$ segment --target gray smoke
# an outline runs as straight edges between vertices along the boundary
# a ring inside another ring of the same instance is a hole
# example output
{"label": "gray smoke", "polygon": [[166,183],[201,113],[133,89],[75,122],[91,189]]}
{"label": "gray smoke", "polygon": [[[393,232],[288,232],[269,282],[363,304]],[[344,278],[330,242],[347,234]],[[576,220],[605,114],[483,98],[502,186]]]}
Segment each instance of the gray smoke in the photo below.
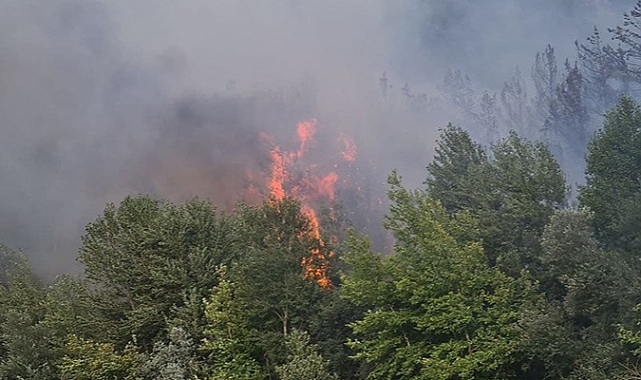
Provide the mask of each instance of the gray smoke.
{"label": "gray smoke", "polygon": [[[222,208],[229,208],[247,187],[245,172],[266,170],[266,151],[259,134],[262,130],[287,144],[298,120],[315,117],[323,128],[352,135],[359,146],[361,173],[368,172],[368,184],[376,194],[383,192],[385,179],[391,168],[398,168],[412,187],[421,184],[437,132],[451,118],[448,110],[432,99],[449,66],[470,74],[476,84],[497,90],[517,66],[528,68],[535,53],[549,43],[557,47],[561,58],[574,55],[574,39],[584,39],[595,25],[613,26],[633,2],[579,1],[506,2],[502,1],[421,1],[387,2],[382,0],[238,1],[184,1],[1,0],[0,11],[0,241],[25,250],[43,275],[78,270],[74,262],[84,225],[97,217],[107,202],[117,202],[129,194],[145,193],[180,201],[196,196],[209,199]],[[414,108],[417,101],[430,104],[430,112]]]}

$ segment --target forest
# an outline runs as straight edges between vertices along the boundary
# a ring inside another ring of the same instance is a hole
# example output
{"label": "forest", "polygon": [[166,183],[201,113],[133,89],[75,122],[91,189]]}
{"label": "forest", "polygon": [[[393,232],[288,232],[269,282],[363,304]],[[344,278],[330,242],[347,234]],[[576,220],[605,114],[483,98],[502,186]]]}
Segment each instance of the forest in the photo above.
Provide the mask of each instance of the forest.
{"label": "forest", "polygon": [[[490,379],[641,379],[641,103],[641,1],[618,26],[609,30],[612,45],[598,31],[577,46],[576,61],[567,60],[559,70],[552,45],[536,54],[530,77],[535,96],[527,98],[523,74],[518,69],[497,94],[486,91],[476,100],[469,77],[455,69],[449,70],[440,87],[442,100],[436,101],[404,84],[400,98],[417,113],[455,109],[452,123],[442,125],[432,160],[415,164],[426,169],[422,188],[405,186],[402,171],[392,171],[387,178],[388,209],[381,229],[363,229],[342,211],[341,199],[319,211],[320,226],[301,200],[293,196],[273,196],[256,203],[239,202],[229,211],[200,198],[178,203],[150,195],[132,195],[105,206],[101,214],[86,225],[77,257],[84,273],[60,275],[51,281],[36,274],[25,252],[0,243],[0,378],[31,380],[389,380],[404,379],[455,380]],[[379,79],[381,97],[391,96],[386,75]],[[392,238],[391,251],[379,252],[375,242]]]}
{"label": "forest", "polygon": [[125,198],[119,205],[108,205],[101,216],[87,226],[78,258],[86,269],[83,277],[60,276],[51,284],[38,279],[23,254],[3,246],[0,252],[0,333],[0,377],[8,379],[566,379],[638,378],[641,341],[639,306],[641,299],[641,267],[638,256],[641,242],[641,108],[633,99],[623,96],[607,115],[603,127],[591,138],[587,156],[586,185],[580,189],[577,207],[567,207],[567,185],[559,165],[545,144],[529,142],[514,133],[488,148],[473,141],[465,130],[449,124],[442,132],[434,159],[429,165],[424,189],[407,190],[396,172],[388,176],[390,207],[384,226],[395,238],[394,253],[383,255],[372,251],[368,238],[336,223],[323,230],[325,235],[340,237],[324,243],[295,199],[269,199],[258,205],[238,204],[234,212],[222,213],[198,198],[180,205],[143,196]]}

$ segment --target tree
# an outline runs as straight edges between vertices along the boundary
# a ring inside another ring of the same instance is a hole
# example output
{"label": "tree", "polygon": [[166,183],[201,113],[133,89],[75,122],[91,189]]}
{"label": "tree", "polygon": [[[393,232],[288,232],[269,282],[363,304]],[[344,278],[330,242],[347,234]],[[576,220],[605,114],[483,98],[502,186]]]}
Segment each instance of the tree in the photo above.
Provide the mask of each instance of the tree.
{"label": "tree", "polygon": [[466,114],[474,114],[474,92],[470,77],[461,73],[461,71],[457,69],[448,69],[442,84],[439,86],[439,90],[452,102],[452,104],[458,107]]}
{"label": "tree", "polygon": [[440,201],[445,209],[451,214],[461,210],[477,208],[478,202],[474,197],[474,192],[468,180],[474,168],[487,163],[488,159],[484,148],[470,138],[469,133],[458,127],[449,124],[442,132],[438,141],[433,160],[427,167],[429,175],[426,183],[429,195]]}
{"label": "tree", "polygon": [[319,311],[321,299],[328,294],[330,290],[321,288],[317,278],[309,275],[315,273],[315,262],[307,259],[330,256],[330,247],[326,245],[315,235],[313,226],[308,216],[302,211],[300,203],[292,199],[287,198],[281,201],[269,200],[258,206],[244,206],[238,209],[245,233],[245,254],[229,268],[229,278],[235,285],[235,293],[239,301],[243,303],[251,317],[249,326],[259,332],[261,348],[264,356],[262,364],[273,370],[273,366],[281,363],[285,360],[284,349],[285,338],[292,328],[308,329],[312,319]]}
{"label": "tree", "polygon": [[449,103],[453,109],[457,109],[460,120],[465,120],[477,125],[479,121],[479,117],[476,111],[475,97],[470,77],[459,70],[448,69],[444,78],[443,83],[438,86],[439,91]]}
{"label": "tree", "polygon": [[[150,351],[157,336],[166,332],[166,320],[172,320],[175,324],[177,315],[188,315],[180,310],[190,306],[185,302],[192,298],[203,299],[217,282],[216,269],[218,265],[229,263],[241,250],[239,236],[240,226],[235,216],[220,215],[206,202],[194,200],[179,206],[145,197],[127,197],[118,207],[108,204],[102,217],[88,225],[78,259],[86,266],[86,278],[95,291],[91,299],[96,314],[93,329],[110,334],[100,339],[125,344],[131,335],[136,335],[140,344]],[[201,325],[204,317],[201,302],[196,305],[201,309],[193,317],[202,320],[196,324],[183,320],[181,327],[188,328],[195,339],[200,339],[200,331],[190,331],[196,325]]]}
{"label": "tree", "polygon": [[136,379],[135,373],[144,360],[144,356],[137,351],[135,344],[131,343],[127,344],[123,351],[119,351],[112,343],[101,343],[83,339],[71,334],[66,347],[69,353],[63,357],[59,366],[61,380],[111,380],[115,379],[132,380]]}
{"label": "tree", "polygon": [[480,101],[480,105],[479,122],[481,126],[486,132],[485,140],[492,143],[499,139],[499,123],[501,114],[497,102],[496,94],[491,95],[486,91],[484,91]]}
{"label": "tree", "polygon": [[532,68],[532,78],[536,92],[536,94],[533,100],[535,113],[541,125],[550,115],[550,108],[554,101],[559,80],[558,69],[554,49],[551,45],[547,45],[546,49],[542,52],[536,52],[535,61]]}
{"label": "tree", "polygon": [[363,317],[364,308],[358,307],[348,300],[340,296],[341,289],[340,282],[336,282],[339,286],[334,289],[321,300],[319,310],[310,323],[309,332],[312,341],[316,342],[319,354],[329,361],[328,370],[337,375],[339,379],[360,379],[359,374],[366,371],[361,364],[352,357],[354,353],[345,343],[354,336],[348,324]]}
{"label": "tree", "polygon": [[530,363],[542,363],[549,378],[562,378],[581,379],[585,378],[606,379],[615,377],[621,369],[618,360],[622,353],[616,334],[616,324],[630,324],[632,308],[638,298],[638,276],[626,260],[614,252],[606,252],[600,249],[594,237],[591,222],[592,214],[585,210],[562,210],[553,215],[542,237],[542,264],[547,277],[546,297],[548,301],[524,323],[529,339],[526,345]]}
{"label": "tree", "polygon": [[586,108],[591,115],[597,117],[603,116],[616,102],[620,94],[620,89],[614,88],[613,83],[619,78],[624,78],[623,74],[627,68],[625,57],[625,51],[620,47],[616,49],[609,45],[603,43],[599,30],[595,27],[593,34],[587,38],[587,44],[582,44],[575,42],[577,47],[579,60],[581,64],[582,71],[585,82],[584,91],[586,103]]}
{"label": "tree", "polygon": [[606,247],[612,249],[620,249],[637,256],[641,245],[641,192],[641,181],[639,175],[641,171],[641,112],[638,104],[628,97],[622,97],[614,109],[607,113],[603,128],[595,134],[588,148],[586,176],[586,185],[580,191],[579,200],[581,205],[590,208],[594,213],[594,225],[597,238]]}
{"label": "tree", "polygon": [[588,139],[588,133],[590,122],[584,102],[583,77],[577,64],[571,65],[566,59],[564,72],[556,88],[548,105],[547,115],[542,128],[542,140],[547,144],[559,163],[564,167],[567,174],[577,182],[580,181],[578,168],[584,167],[584,157]]}
{"label": "tree", "polygon": [[517,131],[525,136],[533,138],[536,131],[535,124],[533,120],[533,113],[527,93],[525,83],[521,72],[517,66],[516,73],[509,80],[505,82],[500,94],[501,104],[504,112],[502,112],[503,117],[503,121],[508,130]]}
{"label": "tree", "polygon": [[546,146],[541,143],[531,143],[522,139],[513,133],[492,148],[494,159],[490,166],[476,173],[478,188],[485,200],[479,210],[474,213],[478,217],[483,235],[484,247],[503,269],[507,274],[518,275],[522,269],[528,269],[534,276],[538,275],[540,248],[540,237],[553,212],[564,204],[567,191],[563,174],[558,164]]}
{"label": "tree", "polygon": [[147,359],[136,372],[140,376],[146,379],[161,380],[188,380],[193,379],[197,369],[197,365],[196,346],[184,329],[175,327],[170,329],[168,338],[169,342],[158,341],[154,344],[154,348]]}
{"label": "tree", "polygon": [[614,34],[613,39],[620,41],[624,47],[625,67],[617,72],[618,78],[623,84],[623,94],[629,94],[629,84],[632,82],[637,83],[641,83],[641,1],[638,1],[632,11],[624,14],[624,21],[623,26],[618,26],[608,30]]}
{"label": "tree", "polygon": [[237,296],[237,286],[227,279],[227,271],[225,267],[221,267],[218,271],[221,276],[220,284],[214,288],[209,299],[205,301],[205,314],[207,321],[207,325],[204,331],[204,339],[200,349],[207,353],[209,368],[206,372],[209,379],[214,380],[262,380],[265,376],[258,359],[261,355],[260,344],[258,340],[258,332],[250,327],[250,315],[246,304],[243,299]]}
{"label": "tree", "polygon": [[397,242],[394,255],[383,257],[371,252],[365,239],[353,237],[346,258],[352,269],[345,275],[342,295],[356,304],[368,309],[364,317],[351,324],[358,337],[348,343],[357,351],[356,358],[371,365],[370,379],[461,379],[510,378],[510,365],[514,362],[520,334],[517,324],[524,304],[532,295],[532,289],[524,278],[518,280],[507,277],[497,269],[489,267],[481,243],[467,238],[478,234],[476,225],[468,213],[458,213],[451,219],[440,204],[421,191],[411,192],[403,188],[398,177],[394,173],[390,178],[390,198],[393,202],[387,226],[396,236]]}
{"label": "tree", "polygon": [[327,368],[328,364],[318,352],[316,346],[310,343],[309,335],[305,331],[294,329],[286,339],[286,347],[289,353],[286,363],[276,367],[276,372],[278,373],[281,380],[337,380],[337,376],[329,372]]}
{"label": "tree", "polygon": [[32,272],[30,265],[25,256],[12,250],[0,243],[0,306],[0,378],[15,379],[56,379],[57,373],[54,363],[58,357],[56,341],[52,339],[52,331],[43,323],[46,313],[46,293],[43,285]]}
{"label": "tree", "polygon": [[459,128],[448,126],[438,143],[434,160],[428,167],[429,177],[426,182],[428,194],[442,203],[448,213],[453,214],[461,210],[467,210],[479,220],[485,251],[492,265],[498,264],[508,274],[517,277],[524,268],[536,274],[540,252],[539,240],[544,228],[553,212],[564,204],[566,192],[564,177],[559,166],[548,149],[541,143],[534,144],[522,139],[514,132],[492,147],[493,159],[488,159],[483,148],[472,141],[467,133]]}

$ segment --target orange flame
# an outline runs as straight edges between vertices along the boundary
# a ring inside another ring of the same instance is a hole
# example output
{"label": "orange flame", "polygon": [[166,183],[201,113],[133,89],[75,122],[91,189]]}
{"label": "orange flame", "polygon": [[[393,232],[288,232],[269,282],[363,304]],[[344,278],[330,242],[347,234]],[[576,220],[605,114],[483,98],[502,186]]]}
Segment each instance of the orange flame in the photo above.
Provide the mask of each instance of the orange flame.
{"label": "orange flame", "polygon": [[286,163],[285,158],[280,151],[279,147],[275,146],[270,153],[272,161],[271,172],[271,177],[268,184],[269,191],[271,196],[277,200],[281,200],[285,197],[285,193],[283,185],[285,180],[285,165]]}
{"label": "orange flame", "polygon": [[[329,269],[329,258],[334,254],[326,249],[320,231],[320,224],[315,210],[310,204],[324,200],[331,201],[335,200],[335,185],[338,180],[338,174],[333,171],[321,176],[309,173],[318,167],[313,164],[302,174],[302,178],[294,178],[294,167],[296,163],[302,160],[311,143],[316,132],[316,120],[302,121],[297,125],[297,133],[300,145],[296,152],[283,152],[268,135],[263,135],[264,140],[268,141],[272,146],[270,153],[271,162],[270,175],[267,185],[270,196],[276,200],[281,200],[288,194],[300,200],[302,204],[301,211],[309,220],[311,237],[318,241],[319,248],[310,249],[310,256],[303,259],[302,263],[305,277],[314,279],[321,287],[328,288],[333,285],[328,277]],[[355,156],[355,149],[351,150]]]}
{"label": "orange flame", "polygon": [[312,119],[313,120],[299,122],[297,128],[297,132],[300,142],[300,147],[296,155],[298,158],[302,158],[306,150],[308,144],[312,139],[316,131],[316,120]]}

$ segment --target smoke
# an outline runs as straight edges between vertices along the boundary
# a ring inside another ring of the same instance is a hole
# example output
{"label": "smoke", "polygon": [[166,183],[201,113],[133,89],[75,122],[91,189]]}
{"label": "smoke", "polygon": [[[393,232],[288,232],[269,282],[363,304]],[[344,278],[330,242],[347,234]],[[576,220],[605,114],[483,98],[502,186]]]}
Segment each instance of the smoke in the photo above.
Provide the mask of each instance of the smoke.
{"label": "smoke", "polygon": [[480,2],[469,0],[457,1],[418,0],[405,2],[405,6],[400,7],[390,3],[387,16],[396,27],[393,32],[396,38],[405,42],[392,47],[391,62],[396,71],[402,72],[406,80],[438,83],[443,77],[443,68],[454,67],[462,70],[483,86],[500,87],[517,65],[528,72],[535,52],[541,50],[549,43],[556,48],[562,60],[568,58],[575,59],[575,40],[584,41],[597,25],[603,30],[620,22],[622,14],[633,7],[635,1],[599,0],[575,0],[507,1],[493,0]]}
{"label": "smoke", "polygon": [[[259,133],[264,130],[280,142],[291,143],[297,121],[313,117],[336,136],[344,132],[353,137],[359,147],[359,183],[370,188],[372,202],[383,196],[385,179],[391,169],[398,168],[411,186],[421,185],[437,133],[451,117],[448,110],[431,101],[449,66],[469,73],[477,85],[497,88],[519,66],[528,68],[536,51],[551,43],[565,56],[573,56],[573,40],[586,38],[594,24],[612,26],[630,5],[604,1],[545,1],[527,5],[521,2],[423,1],[386,2],[382,0],[331,1],[250,0],[184,1],[2,0],[0,20],[0,241],[25,250],[40,273],[49,274],[78,270],[74,260],[85,224],[97,217],[107,202],[117,202],[129,194],[144,193],[179,201],[195,196],[209,199],[221,208],[229,208],[247,188],[247,172],[263,172],[270,163]],[[431,112],[416,111],[415,104],[431,103]]]}

